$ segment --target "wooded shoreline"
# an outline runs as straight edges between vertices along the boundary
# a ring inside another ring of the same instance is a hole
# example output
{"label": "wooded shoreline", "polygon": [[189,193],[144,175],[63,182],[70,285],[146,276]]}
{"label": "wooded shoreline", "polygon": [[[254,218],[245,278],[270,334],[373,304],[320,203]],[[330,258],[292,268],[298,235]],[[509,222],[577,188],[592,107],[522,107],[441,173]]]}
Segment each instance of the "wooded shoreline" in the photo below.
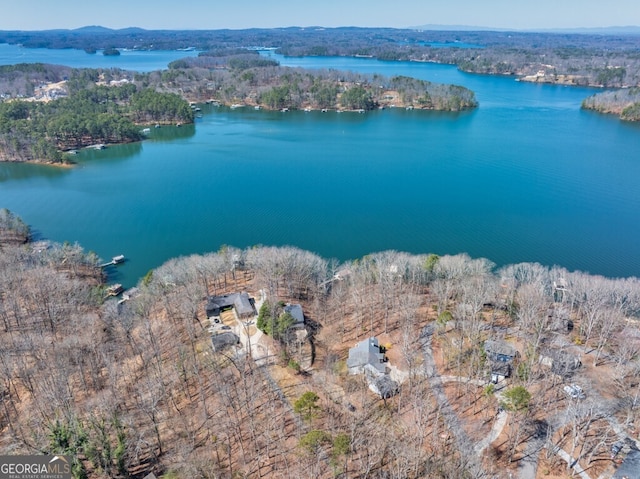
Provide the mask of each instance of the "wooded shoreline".
{"label": "wooded shoreline", "polygon": [[[611,279],[533,263],[510,265],[496,270],[490,261],[464,255],[409,254],[390,250],[339,264],[293,247],[222,248],[216,252],[173,259],[149,272],[123,300],[107,300],[98,258],[77,245],[4,243],[3,239],[26,233],[24,222],[6,210],[0,210],[0,317],[2,360],[0,367],[5,408],[0,409],[0,450],[15,454],[37,451],[70,456],[77,477],[141,478],[150,473],[172,477],[268,476],[285,472],[289,477],[330,478],[336,475],[415,478],[488,477],[506,479],[534,451],[534,467],[560,475],[567,465],[554,459],[554,451],[589,450],[575,461],[594,474],[611,476],[617,466],[611,459],[612,446],[622,437],[633,443],[640,410],[637,405],[640,338],[640,283],[638,278]],[[373,338],[382,346],[383,368],[392,367],[400,389],[385,398],[371,391],[362,374],[349,373],[350,349]],[[241,292],[259,308],[251,318],[239,318],[233,308],[208,315],[210,300]],[[299,306],[304,321],[295,328],[282,310],[292,304]],[[508,362],[510,371],[494,385],[489,379]],[[566,394],[566,384],[581,386],[582,397]],[[393,450],[381,461],[380,450]],[[508,351],[509,359],[493,357]],[[628,448],[615,454],[634,454]]]}
{"label": "wooded shoreline", "polygon": [[[394,106],[429,110],[458,111],[475,108],[477,104],[474,93],[464,87],[438,84],[406,77],[387,78],[339,71],[315,72],[278,66],[272,61],[262,59],[257,52],[248,53],[232,50],[219,57],[211,56],[174,62],[165,70],[146,73],[136,73],[113,69],[70,69],[41,64],[0,67],[0,83],[13,97],[0,103],[0,161],[43,161],[57,163],[73,161],[62,153],[96,145],[117,144],[143,140],[140,128],[153,125],[192,123],[199,109],[198,103],[213,102],[235,108],[244,105],[273,110],[311,110],[364,111]],[[21,98],[31,91],[36,94],[27,101]],[[55,84],[55,98],[50,96],[50,84]]]}

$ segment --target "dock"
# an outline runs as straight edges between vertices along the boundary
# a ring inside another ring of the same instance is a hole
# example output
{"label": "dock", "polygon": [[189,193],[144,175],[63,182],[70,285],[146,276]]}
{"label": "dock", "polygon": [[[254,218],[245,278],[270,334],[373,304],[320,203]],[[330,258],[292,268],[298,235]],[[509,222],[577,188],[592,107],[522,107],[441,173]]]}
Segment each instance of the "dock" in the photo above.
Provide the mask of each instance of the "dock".
{"label": "dock", "polygon": [[123,292],[124,290],[123,286],[120,284],[115,284],[106,288],[106,293],[107,297],[116,296],[117,296]]}
{"label": "dock", "polygon": [[100,268],[104,268],[113,265],[122,264],[125,260],[125,256],[123,255],[118,255],[113,257],[111,261],[104,263],[100,265]]}

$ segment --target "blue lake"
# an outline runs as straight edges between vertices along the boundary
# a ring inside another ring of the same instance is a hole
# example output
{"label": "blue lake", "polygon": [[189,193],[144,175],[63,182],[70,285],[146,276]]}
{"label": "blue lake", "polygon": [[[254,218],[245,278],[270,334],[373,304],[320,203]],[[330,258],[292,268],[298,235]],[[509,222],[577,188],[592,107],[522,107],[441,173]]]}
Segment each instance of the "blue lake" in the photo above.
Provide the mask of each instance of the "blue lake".
{"label": "blue lake", "polygon": [[27,48],[16,45],[0,44],[0,65],[9,65],[21,63],[46,63],[62,65],[78,68],[120,68],[126,70],[145,72],[156,70],[165,69],[170,62],[185,57],[198,55],[198,51],[167,51],[121,50],[121,54],[117,56],[104,56],[100,50],[93,54],[89,54],[82,50],[68,49],[55,50],[40,48]]}
{"label": "blue lake", "polygon": [[386,249],[439,254],[466,252],[475,257],[486,257],[500,265],[530,260],[610,276],[640,276],[640,126],[582,110],[579,103],[595,90],[523,83],[509,78],[465,74],[450,66],[353,58],[286,58],[270,53],[284,65],[312,68],[348,69],[372,74],[413,76],[431,81],[464,85],[475,91],[481,106],[475,111],[456,114],[393,109],[368,113],[274,112],[206,107],[194,126],[154,129],[144,143],[83,152],[75,169],[17,164],[0,164],[0,205],[18,213],[41,235],[59,241],[76,241],[105,258],[122,253],[130,259],[113,278],[131,285],[150,269],[172,257],[215,250],[226,244],[242,247],[258,244],[292,245],[343,260]]}

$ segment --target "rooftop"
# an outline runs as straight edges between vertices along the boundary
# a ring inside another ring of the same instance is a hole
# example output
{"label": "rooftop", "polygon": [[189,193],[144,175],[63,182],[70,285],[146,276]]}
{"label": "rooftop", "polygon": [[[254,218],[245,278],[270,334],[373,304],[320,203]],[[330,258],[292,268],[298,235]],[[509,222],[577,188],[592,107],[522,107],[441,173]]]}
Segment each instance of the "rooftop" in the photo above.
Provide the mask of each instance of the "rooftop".
{"label": "rooftop", "polygon": [[517,355],[517,351],[514,347],[507,343],[503,341],[490,340],[486,340],[484,344],[484,348],[488,356],[493,360],[504,361],[508,361],[512,359]]}
{"label": "rooftop", "polygon": [[632,448],[616,471],[612,478],[613,479],[640,479],[640,451],[636,449]]}
{"label": "rooftop", "polygon": [[386,369],[384,354],[380,350],[378,339],[373,336],[358,343],[352,348],[349,351],[349,356],[347,360],[347,366],[351,369],[359,369],[368,364],[375,368],[379,372],[384,373]]}
{"label": "rooftop", "polygon": [[219,315],[221,310],[232,307],[235,308],[236,312],[239,317],[245,317],[252,316],[256,314],[252,300],[246,292],[241,292],[209,297],[206,307],[207,316],[210,317]]}
{"label": "rooftop", "polygon": [[285,312],[290,314],[294,319],[296,324],[304,323],[304,315],[301,304],[287,304],[284,308]]}

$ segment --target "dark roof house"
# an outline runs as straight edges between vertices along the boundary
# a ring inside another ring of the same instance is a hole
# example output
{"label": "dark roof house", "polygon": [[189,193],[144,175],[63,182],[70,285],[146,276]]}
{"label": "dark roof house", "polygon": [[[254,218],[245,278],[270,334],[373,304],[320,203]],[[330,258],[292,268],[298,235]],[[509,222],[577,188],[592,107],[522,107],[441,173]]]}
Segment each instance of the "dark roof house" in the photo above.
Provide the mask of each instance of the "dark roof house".
{"label": "dark roof house", "polygon": [[495,361],[490,363],[491,369],[491,382],[495,384],[506,378],[510,377],[512,369],[510,363],[506,362]]}
{"label": "dark roof house", "polygon": [[378,371],[384,373],[386,369],[385,363],[386,359],[384,353],[382,352],[377,338],[372,337],[358,343],[354,347],[349,350],[349,356],[347,360],[347,365],[352,374],[363,372],[364,365],[370,365]]}
{"label": "dark roof house", "polygon": [[211,339],[213,348],[214,351],[218,352],[223,350],[240,342],[239,337],[235,334],[231,332],[225,332],[221,333],[212,335]]}
{"label": "dark roof house", "polygon": [[484,348],[488,358],[493,361],[506,362],[511,362],[517,356],[518,352],[514,347],[503,341],[486,340],[484,344]]}
{"label": "dark roof house", "polygon": [[284,308],[284,312],[289,313],[293,317],[295,321],[294,326],[296,326],[304,324],[304,315],[301,304],[287,304]]}
{"label": "dark roof house", "polygon": [[486,340],[484,344],[484,349],[486,353],[491,372],[491,381],[495,384],[507,378],[511,375],[512,369],[511,365],[518,354],[517,350],[514,347],[503,341],[490,340]]}
{"label": "dark roof house", "polygon": [[381,374],[373,380],[369,387],[383,399],[387,399],[399,393],[400,388],[399,384],[395,381],[387,374]]}
{"label": "dark roof house", "polygon": [[251,317],[257,314],[254,305],[253,301],[245,291],[241,293],[234,293],[210,297],[206,306],[206,313],[208,318],[216,316],[219,316],[222,311],[232,308],[234,308],[239,318],[244,318]]}

